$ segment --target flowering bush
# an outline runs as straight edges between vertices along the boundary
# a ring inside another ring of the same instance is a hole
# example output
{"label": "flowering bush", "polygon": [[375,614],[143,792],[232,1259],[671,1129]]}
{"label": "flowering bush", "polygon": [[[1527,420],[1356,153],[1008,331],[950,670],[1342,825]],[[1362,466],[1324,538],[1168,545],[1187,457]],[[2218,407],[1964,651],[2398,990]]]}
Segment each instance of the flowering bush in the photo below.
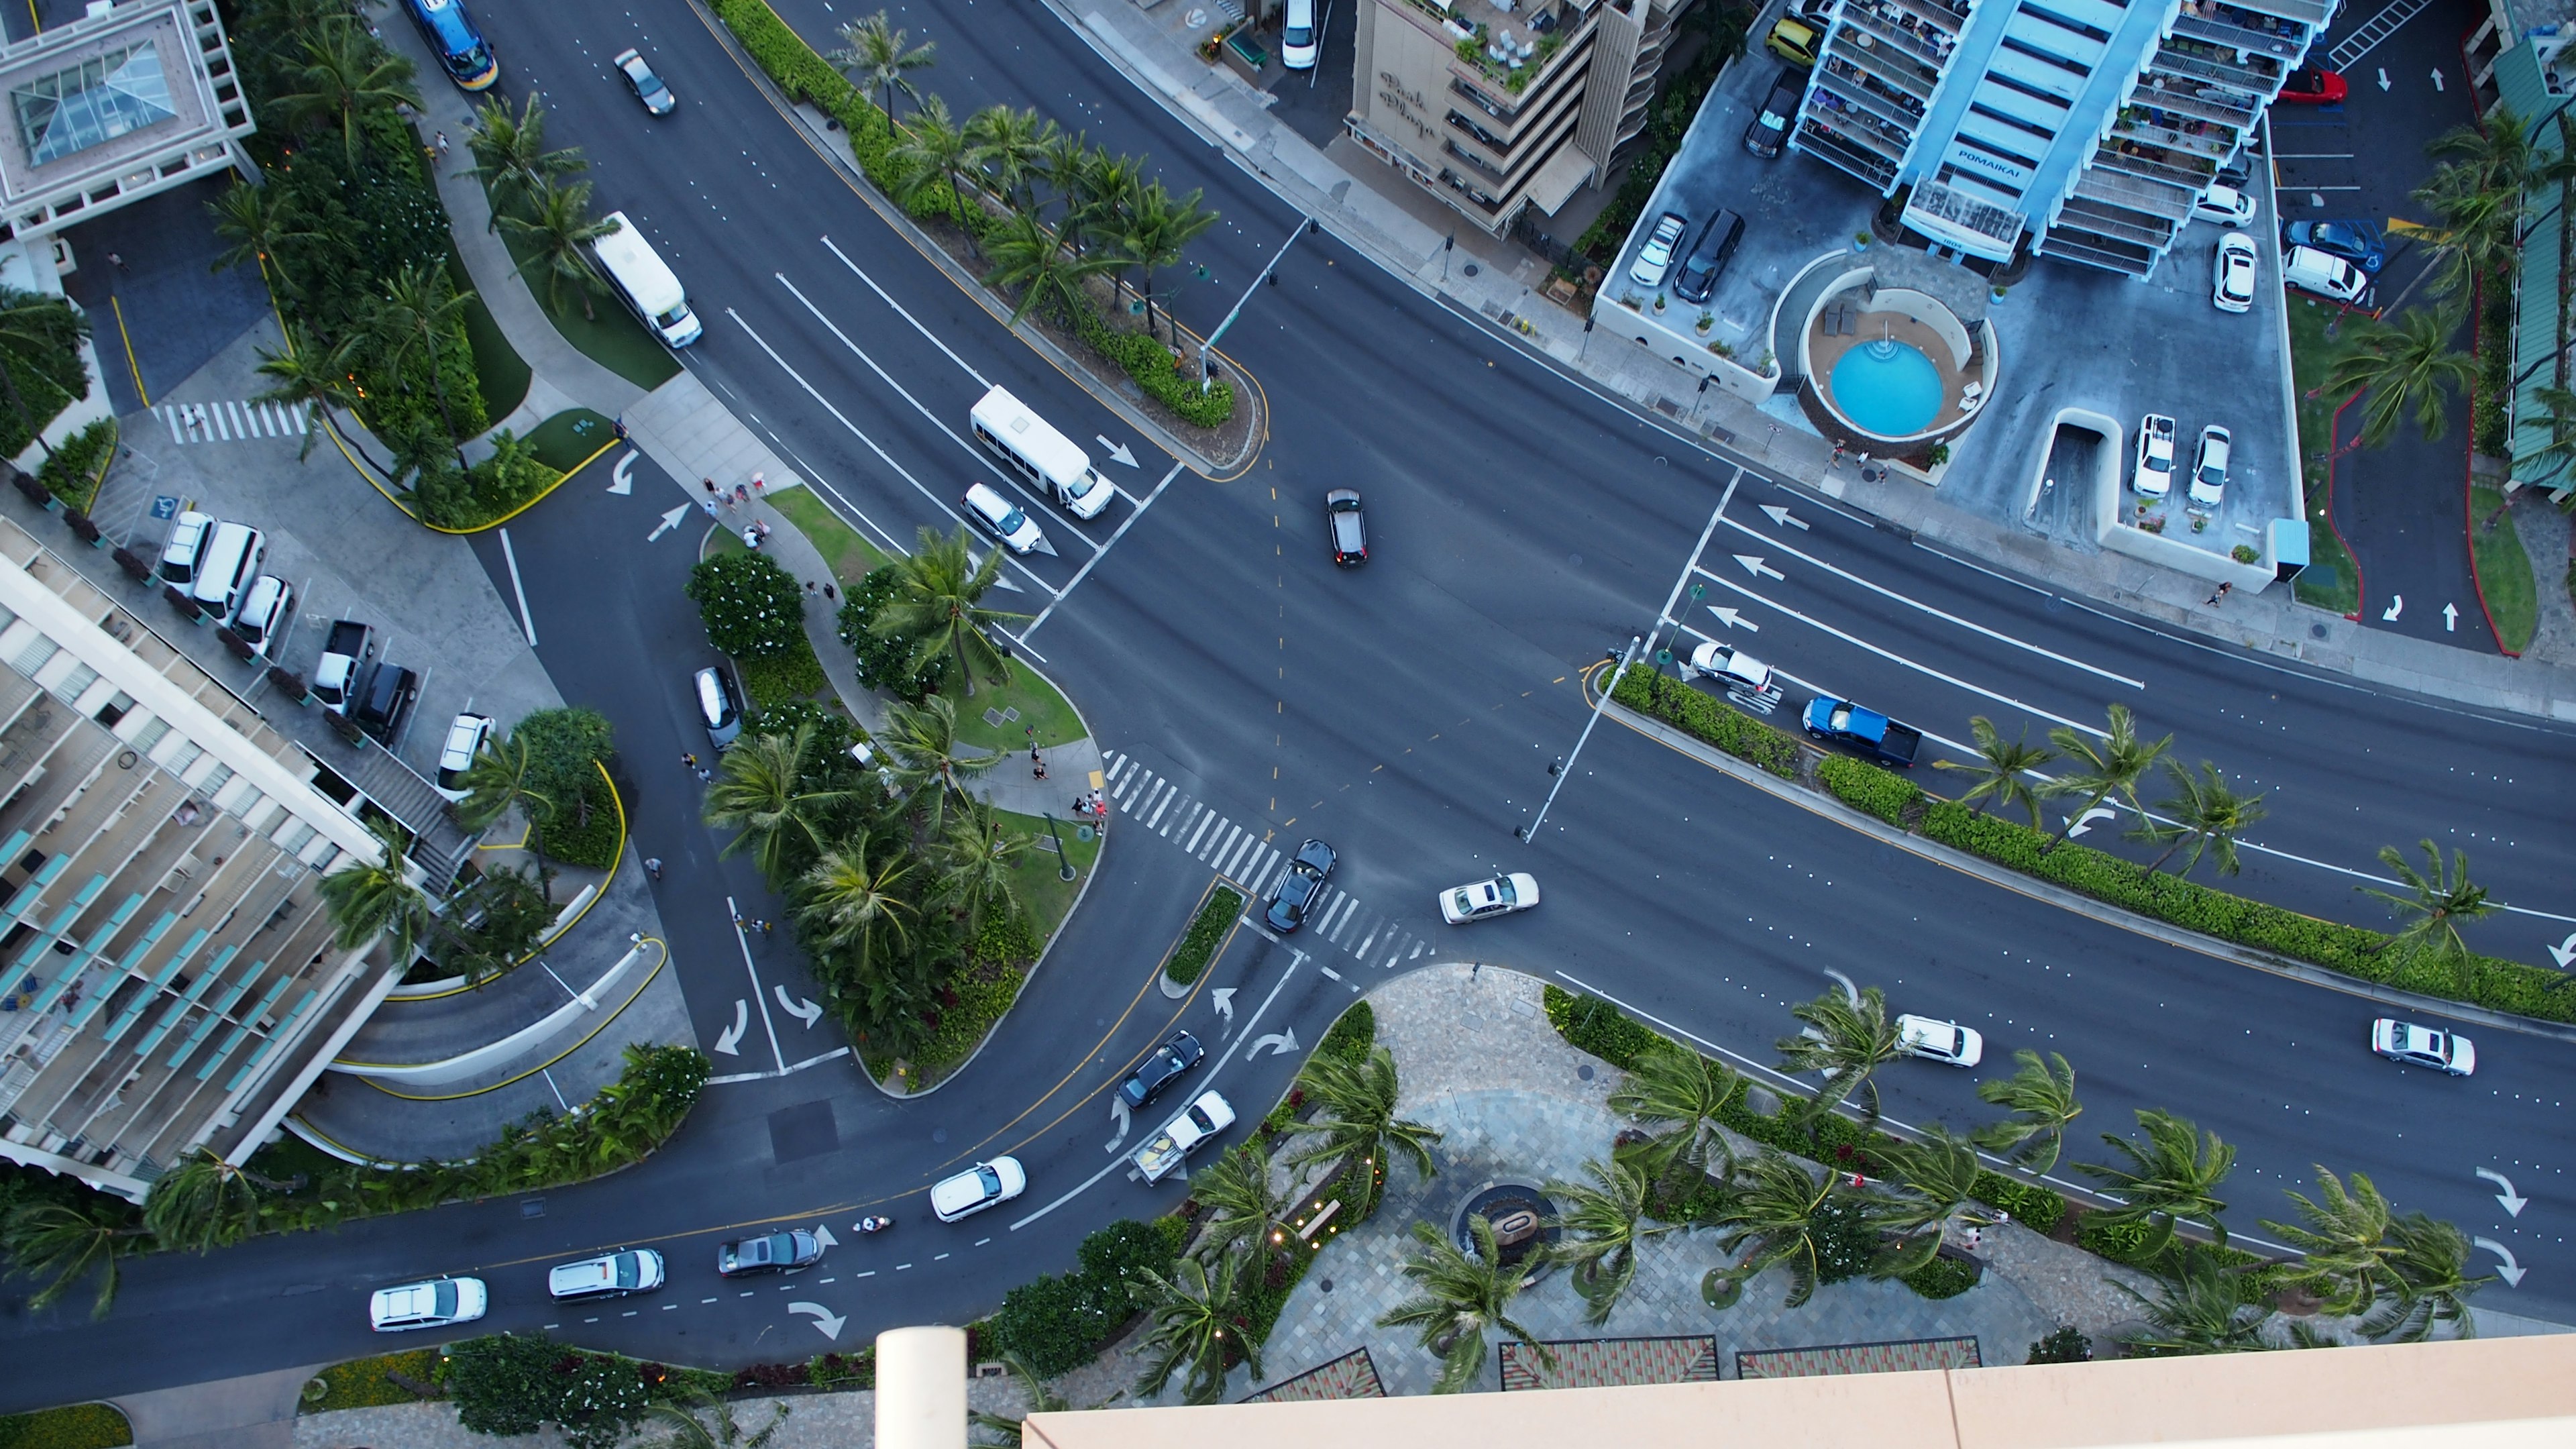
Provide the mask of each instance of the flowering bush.
{"label": "flowering bush", "polygon": [[692,570],[685,594],[698,605],[710,641],[720,652],[745,660],[791,655],[800,645],[810,650],[803,631],[803,593],[793,576],[773,559],[757,552],[724,553],[702,561]]}

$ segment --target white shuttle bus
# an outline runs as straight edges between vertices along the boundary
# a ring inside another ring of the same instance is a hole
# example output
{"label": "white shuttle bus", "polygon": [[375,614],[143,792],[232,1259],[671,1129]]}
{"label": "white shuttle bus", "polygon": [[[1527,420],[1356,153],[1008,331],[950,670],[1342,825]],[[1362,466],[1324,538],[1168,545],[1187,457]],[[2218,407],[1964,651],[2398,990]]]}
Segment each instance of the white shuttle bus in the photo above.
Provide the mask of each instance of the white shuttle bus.
{"label": "white shuttle bus", "polygon": [[685,347],[701,338],[703,328],[690,308],[680,281],[624,212],[613,212],[604,219],[615,227],[594,241],[594,253],[627,304],[668,346]]}
{"label": "white shuttle bus", "polygon": [[970,418],[975,435],[1002,463],[1081,520],[1097,517],[1107,506],[1115,490],[1091,465],[1086,453],[1025,406],[1003,387],[995,386],[973,407]]}

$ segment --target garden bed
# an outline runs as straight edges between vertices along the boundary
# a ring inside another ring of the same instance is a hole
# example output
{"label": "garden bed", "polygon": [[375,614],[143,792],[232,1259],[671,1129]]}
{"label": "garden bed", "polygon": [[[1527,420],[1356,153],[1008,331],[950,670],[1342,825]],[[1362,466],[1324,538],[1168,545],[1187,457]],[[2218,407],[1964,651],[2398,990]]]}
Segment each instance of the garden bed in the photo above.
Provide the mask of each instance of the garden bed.
{"label": "garden bed", "polygon": [[1245,895],[1228,885],[1212,885],[1193,920],[1167,956],[1163,970],[1164,978],[1178,986],[1193,985],[1209,966],[1223,943],[1229,938],[1245,904]]}

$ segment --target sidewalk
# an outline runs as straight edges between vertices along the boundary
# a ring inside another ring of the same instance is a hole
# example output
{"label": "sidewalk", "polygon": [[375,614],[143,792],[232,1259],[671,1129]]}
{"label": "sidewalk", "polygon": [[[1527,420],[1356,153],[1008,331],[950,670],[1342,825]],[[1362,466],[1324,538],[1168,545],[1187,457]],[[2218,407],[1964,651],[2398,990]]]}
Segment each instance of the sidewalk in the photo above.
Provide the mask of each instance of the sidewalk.
{"label": "sidewalk", "polygon": [[1542,299],[1530,284],[1545,277],[1526,252],[1462,224],[1443,229],[1414,214],[1435,202],[1343,140],[1319,150],[1270,113],[1260,94],[1229,71],[1201,61],[1154,17],[1125,4],[1046,0],[1059,19],[1190,128],[1226,149],[1281,197],[1427,296],[1529,349],[1552,367],[1685,441],[1904,528],[1927,544],[2231,645],[2460,703],[2576,721],[2576,667],[2537,659],[2511,660],[2378,631],[2295,602],[2284,586],[2208,606],[2208,584],[2120,555],[2083,553],[2045,543],[1944,503],[1934,490],[1896,477],[1864,482],[1853,465],[1833,469],[1825,442],[1627,347],[1590,348],[1585,317]]}

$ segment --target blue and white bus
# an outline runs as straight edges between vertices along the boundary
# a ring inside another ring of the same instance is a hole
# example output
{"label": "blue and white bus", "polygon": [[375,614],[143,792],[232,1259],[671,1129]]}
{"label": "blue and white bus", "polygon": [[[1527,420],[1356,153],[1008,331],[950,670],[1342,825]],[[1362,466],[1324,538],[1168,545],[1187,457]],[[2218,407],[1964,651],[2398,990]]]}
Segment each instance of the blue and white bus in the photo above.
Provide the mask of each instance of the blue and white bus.
{"label": "blue and white bus", "polygon": [[469,92],[487,89],[496,82],[500,69],[492,50],[468,15],[462,0],[405,0],[407,9],[452,81]]}

